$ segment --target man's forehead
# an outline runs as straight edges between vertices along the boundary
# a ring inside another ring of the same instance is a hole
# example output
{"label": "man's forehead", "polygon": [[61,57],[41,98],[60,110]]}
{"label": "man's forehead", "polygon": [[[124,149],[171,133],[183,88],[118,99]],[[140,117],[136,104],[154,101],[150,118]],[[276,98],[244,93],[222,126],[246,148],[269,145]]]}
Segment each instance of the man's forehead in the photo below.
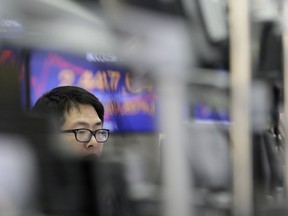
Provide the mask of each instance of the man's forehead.
{"label": "man's forehead", "polygon": [[65,114],[70,115],[76,114],[77,115],[90,114],[94,114],[96,113],[98,115],[95,109],[92,105],[84,104],[78,104],[76,105],[71,106],[65,111],[64,112]]}
{"label": "man's forehead", "polygon": [[95,109],[92,105],[88,104],[81,104],[73,102],[72,104],[72,102],[66,106],[66,110],[64,110],[68,113],[72,111],[75,111],[82,112],[83,109],[87,109],[88,108],[92,110],[92,109],[95,110]]}
{"label": "man's forehead", "polygon": [[67,110],[65,113],[66,122],[67,120],[74,121],[85,122],[89,120],[90,123],[90,121],[97,122],[101,122],[101,120],[98,115],[96,111],[93,106],[89,105],[81,105],[77,107],[71,107],[68,112]]}

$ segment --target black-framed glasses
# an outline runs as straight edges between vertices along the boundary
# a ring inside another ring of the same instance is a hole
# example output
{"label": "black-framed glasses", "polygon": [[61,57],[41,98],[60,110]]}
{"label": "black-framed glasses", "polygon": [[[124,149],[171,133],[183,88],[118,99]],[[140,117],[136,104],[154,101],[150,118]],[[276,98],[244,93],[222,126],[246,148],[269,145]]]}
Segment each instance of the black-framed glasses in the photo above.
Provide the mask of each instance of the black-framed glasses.
{"label": "black-framed glasses", "polygon": [[90,141],[93,135],[96,138],[97,142],[102,143],[106,142],[108,140],[109,134],[109,130],[107,129],[100,129],[93,131],[89,129],[83,128],[79,129],[63,130],[60,132],[65,133],[74,133],[75,137],[76,140],[83,143],[86,143]]}

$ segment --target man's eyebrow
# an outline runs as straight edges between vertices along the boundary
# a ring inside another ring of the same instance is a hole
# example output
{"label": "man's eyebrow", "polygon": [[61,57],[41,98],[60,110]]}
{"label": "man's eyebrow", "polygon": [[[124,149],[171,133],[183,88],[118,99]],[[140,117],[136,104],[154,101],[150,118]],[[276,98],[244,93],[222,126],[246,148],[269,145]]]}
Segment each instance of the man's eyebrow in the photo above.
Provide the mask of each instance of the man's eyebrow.
{"label": "man's eyebrow", "polygon": [[104,123],[101,121],[99,121],[95,123],[94,126],[100,126]]}
{"label": "man's eyebrow", "polygon": [[[73,123],[73,127],[80,125],[79,126],[89,127],[90,125],[90,124],[84,121],[78,120],[80,121],[77,121]],[[97,122],[92,126],[101,126],[103,124],[102,121],[99,121]]]}

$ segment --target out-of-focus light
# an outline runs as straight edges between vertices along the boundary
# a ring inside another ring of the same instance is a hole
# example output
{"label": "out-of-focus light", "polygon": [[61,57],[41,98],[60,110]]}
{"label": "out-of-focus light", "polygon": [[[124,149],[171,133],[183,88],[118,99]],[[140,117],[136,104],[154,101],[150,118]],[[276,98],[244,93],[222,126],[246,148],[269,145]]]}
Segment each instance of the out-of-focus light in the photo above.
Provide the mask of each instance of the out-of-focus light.
{"label": "out-of-focus light", "polygon": [[116,55],[112,55],[96,54],[92,53],[88,52],[90,53],[86,53],[86,60],[90,62],[115,62],[119,61],[119,57],[115,56]]}
{"label": "out-of-focus light", "polygon": [[0,19],[0,26],[4,28],[22,28],[22,24],[19,23],[19,21],[11,19]]}

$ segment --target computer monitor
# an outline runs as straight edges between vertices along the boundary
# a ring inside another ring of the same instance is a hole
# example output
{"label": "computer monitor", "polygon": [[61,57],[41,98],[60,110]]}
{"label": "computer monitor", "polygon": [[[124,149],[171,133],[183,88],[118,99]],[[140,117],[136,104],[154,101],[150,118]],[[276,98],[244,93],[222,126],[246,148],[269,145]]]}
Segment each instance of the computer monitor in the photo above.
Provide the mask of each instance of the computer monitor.
{"label": "computer monitor", "polygon": [[89,53],[85,55],[79,55],[61,52],[42,50],[32,50],[30,54],[29,67],[30,91],[30,105],[33,106],[37,99],[44,93],[58,86],[72,85],[82,87],[96,95],[105,106],[104,126],[114,132],[155,132],[157,129],[157,96],[155,86],[146,78],[135,78],[132,73],[128,71],[121,60],[116,55],[108,55]]}

